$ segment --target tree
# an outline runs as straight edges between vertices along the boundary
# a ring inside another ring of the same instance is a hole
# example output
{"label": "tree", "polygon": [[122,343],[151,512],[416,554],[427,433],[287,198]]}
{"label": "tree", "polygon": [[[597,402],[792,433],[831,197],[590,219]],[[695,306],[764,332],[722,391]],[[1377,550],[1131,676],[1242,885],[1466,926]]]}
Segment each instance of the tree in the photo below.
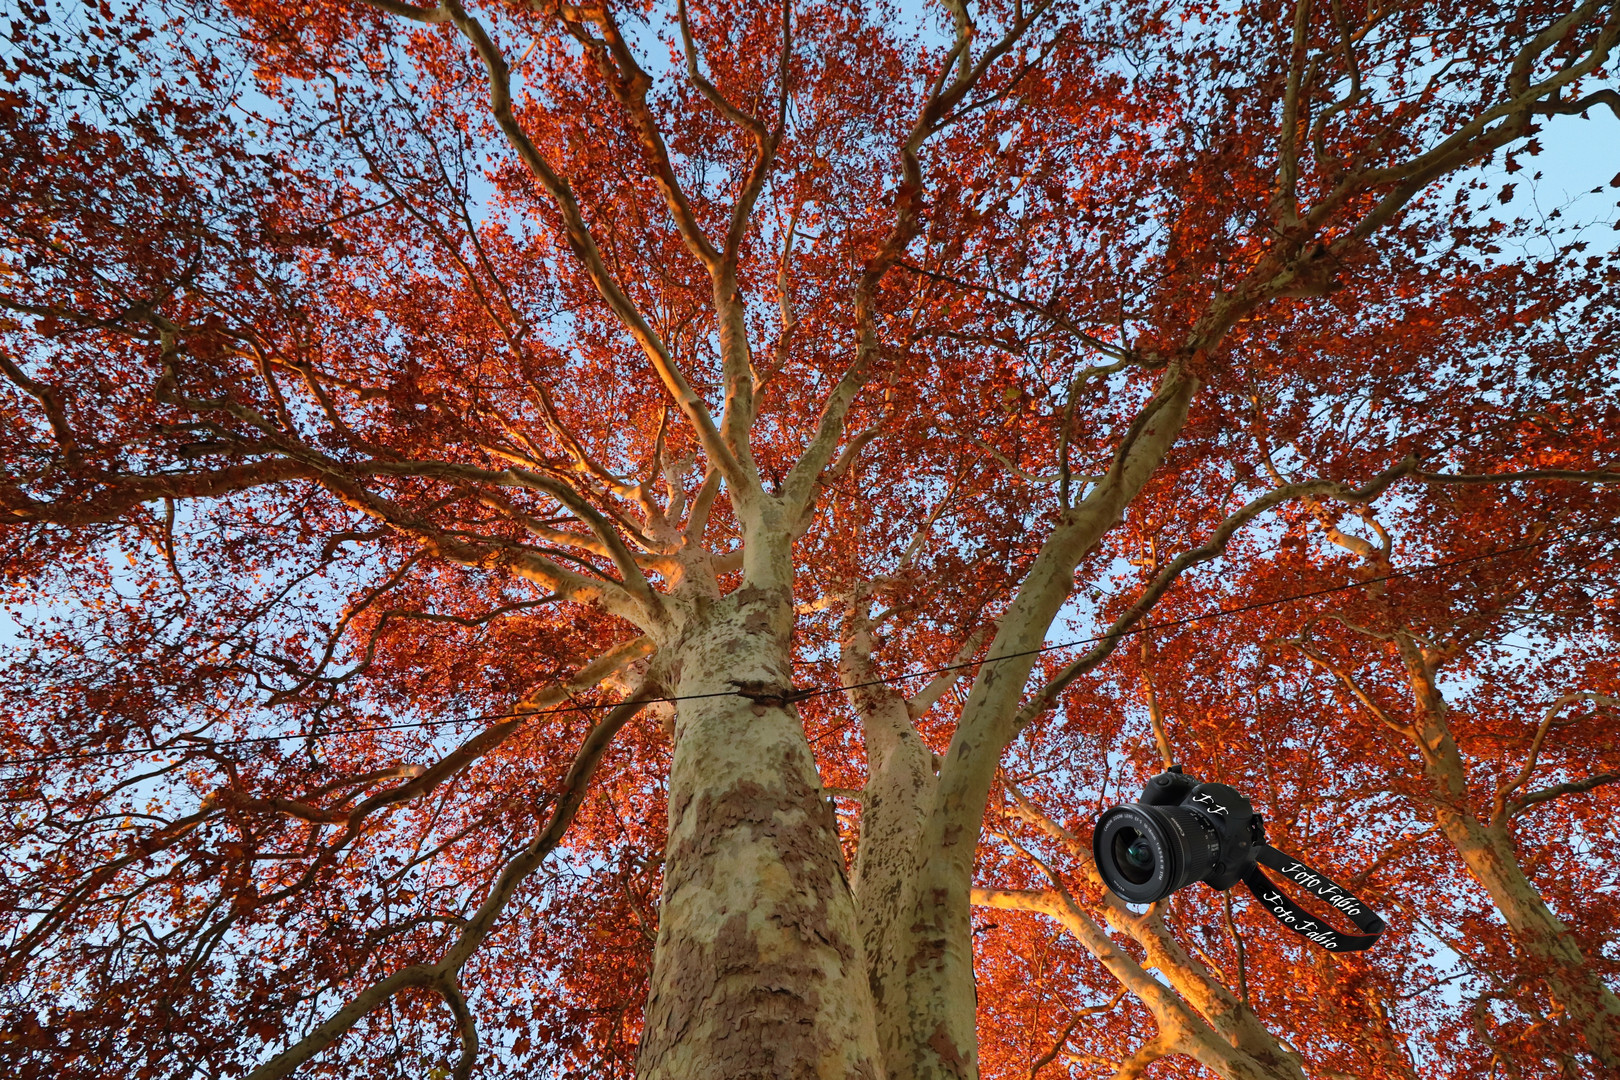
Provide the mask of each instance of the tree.
{"label": "tree", "polygon": [[[813,3],[690,9],[376,1],[288,6],[243,2],[62,9],[30,2],[9,32],[2,109],[10,160],[3,334],[5,559],[25,627],[8,676],[7,1022],[25,1059],[73,1076],[115,1061],[158,1075],[410,1069],[629,1067],[642,1076],[976,1076],[973,886],[990,797],[1009,754],[1045,739],[1074,693],[1185,574],[1300,499],[1362,506],[1483,446],[1470,426],[1478,385],[1436,395],[1419,421],[1391,406],[1389,450],[1273,486],[1249,430],[1255,400],[1350,394],[1330,357],[1291,354],[1278,341],[1363,303],[1431,290],[1431,257],[1486,257],[1501,237],[1473,224],[1480,169],[1533,152],[1544,121],[1615,102],[1598,82],[1620,29],[1615,3],[1403,5],[944,5],[913,37],[897,12]],[[1048,649],[1049,636],[1109,579],[1124,517],[1149,504],[1167,516],[1165,557],[1139,593],[1095,603],[1105,631],[1087,649]],[[1613,281],[1613,261],[1561,252],[1539,291]],[[1512,312],[1472,310],[1464,334],[1509,343]],[[1442,366],[1403,351],[1397,377],[1422,382]],[[1527,431],[1514,460],[1552,451],[1555,435]]]}

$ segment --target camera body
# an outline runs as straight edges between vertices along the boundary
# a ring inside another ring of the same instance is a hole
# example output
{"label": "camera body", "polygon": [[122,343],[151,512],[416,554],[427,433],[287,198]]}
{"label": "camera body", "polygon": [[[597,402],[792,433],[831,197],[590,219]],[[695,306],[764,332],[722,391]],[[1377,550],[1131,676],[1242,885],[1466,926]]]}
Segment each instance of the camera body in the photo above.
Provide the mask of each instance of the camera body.
{"label": "camera body", "polygon": [[1229,889],[1256,866],[1260,848],[1265,844],[1263,821],[1246,797],[1225,784],[1200,782],[1183,774],[1179,766],[1149,779],[1138,802],[1110,808],[1099,818],[1093,837],[1093,856],[1106,885],[1119,896],[1134,903],[1153,903],[1198,880],[1219,891]]}

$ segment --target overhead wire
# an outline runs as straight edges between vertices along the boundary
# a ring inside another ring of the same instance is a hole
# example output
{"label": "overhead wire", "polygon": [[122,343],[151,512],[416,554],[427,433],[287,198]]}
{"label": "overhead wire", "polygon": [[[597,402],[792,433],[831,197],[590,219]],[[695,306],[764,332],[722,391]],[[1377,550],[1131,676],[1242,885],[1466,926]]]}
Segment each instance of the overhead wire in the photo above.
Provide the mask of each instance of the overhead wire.
{"label": "overhead wire", "polygon": [[[783,699],[786,703],[952,672],[1161,630],[1165,630],[1366,587],[1502,557],[1578,535],[1567,532],[1464,557],[1411,567],[1360,580],[1154,623],[1142,623],[1119,630],[994,656],[905,672],[854,683],[793,690]],[[206,750],[297,740],[320,739],[345,735],[374,733],[612,709],[623,702],[580,702],[552,708],[427,720],[213,740],[195,736],[177,736],[175,741],[151,748],[123,748],[46,754],[30,758],[0,759],[0,767],[21,768],[61,762],[117,757],[147,756],[185,749]],[[643,705],[750,696],[739,691],[719,691],[707,693],[644,698]],[[836,728],[811,741],[818,742],[843,728]],[[191,745],[180,746],[181,738]]]}

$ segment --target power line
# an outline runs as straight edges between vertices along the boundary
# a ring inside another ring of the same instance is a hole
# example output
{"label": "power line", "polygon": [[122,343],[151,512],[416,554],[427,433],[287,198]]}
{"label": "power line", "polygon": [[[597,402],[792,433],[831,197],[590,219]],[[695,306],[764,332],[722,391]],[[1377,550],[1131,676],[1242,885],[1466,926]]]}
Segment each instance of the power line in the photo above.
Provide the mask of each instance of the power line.
{"label": "power line", "polygon": [[[1576,534],[1562,534],[1456,559],[1422,565],[1366,579],[1156,623],[1145,623],[1122,630],[995,656],[912,671],[851,684],[839,684],[793,691],[784,698],[787,703],[996,663],[1079,646],[1096,644],[1111,638],[1121,639],[1150,631],[1170,629],[1407,578],[1513,554],[1560,540]],[[623,703],[573,703],[555,708],[451,718],[219,740],[195,739],[195,749],[209,749],[390,731],[611,709]],[[51,754],[30,758],[0,759],[0,766],[17,768],[61,762],[156,754],[179,748],[175,744],[145,749],[119,749]],[[645,698],[644,704],[675,703],[724,697],[748,697],[736,690],[701,694]],[[836,728],[818,737],[817,742],[842,729]]]}

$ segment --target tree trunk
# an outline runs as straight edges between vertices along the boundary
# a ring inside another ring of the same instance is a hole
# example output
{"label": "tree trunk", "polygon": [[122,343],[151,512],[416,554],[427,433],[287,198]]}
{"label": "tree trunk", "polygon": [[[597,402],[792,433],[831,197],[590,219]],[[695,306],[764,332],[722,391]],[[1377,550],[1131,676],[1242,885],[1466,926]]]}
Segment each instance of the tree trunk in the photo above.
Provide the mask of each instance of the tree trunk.
{"label": "tree trunk", "polygon": [[896,1073],[924,1080],[978,1080],[978,1063],[970,893],[986,804],[1002,754],[1017,732],[1017,718],[1025,687],[1052,622],[1073,590],[1075,570],[1086,555],[1118,521],[1169,452],[1186,420],[1188,407],[1200,384],[1177,363],[1169,366],[1153,399],[1138,412],[1107,473],[1044,542],[999,625],[990,652],[1007,660],[980,668],[943,761],[921,847],[907,963],[907,1008],[910,1018],[909,1061],[889,1063]]}
{"label": "tree trunk", "polygon": [[[906,699],[888,686],[861,685],[873,682],[877,673],[870,663],[871,635],[864,627],[843,643],[840,672],[847,685],[859,686],[848,695],[861,720],[868,759],[854,885],[880,1047],[891,1068],[909,1059],[910,1019],[907,1004],[907,961],[911,956],[910,917],[915,904],[918,857],[935,788],[932,753],[914,728]],[[971,982],[963,991],[972,994]]]}
{"label": "tree trunk", "polygon": [[791,607],[788,590],[746,586],[722,600],[702,599],[675,647],[679,696],[720,695],[679,704],[669,785],[669,827],[658,935],[637,1072],[644,1080],[878,1079],[882,1074],[858,921],[831,810],[795,708],[779,699],[790,688],[788,654]]}

